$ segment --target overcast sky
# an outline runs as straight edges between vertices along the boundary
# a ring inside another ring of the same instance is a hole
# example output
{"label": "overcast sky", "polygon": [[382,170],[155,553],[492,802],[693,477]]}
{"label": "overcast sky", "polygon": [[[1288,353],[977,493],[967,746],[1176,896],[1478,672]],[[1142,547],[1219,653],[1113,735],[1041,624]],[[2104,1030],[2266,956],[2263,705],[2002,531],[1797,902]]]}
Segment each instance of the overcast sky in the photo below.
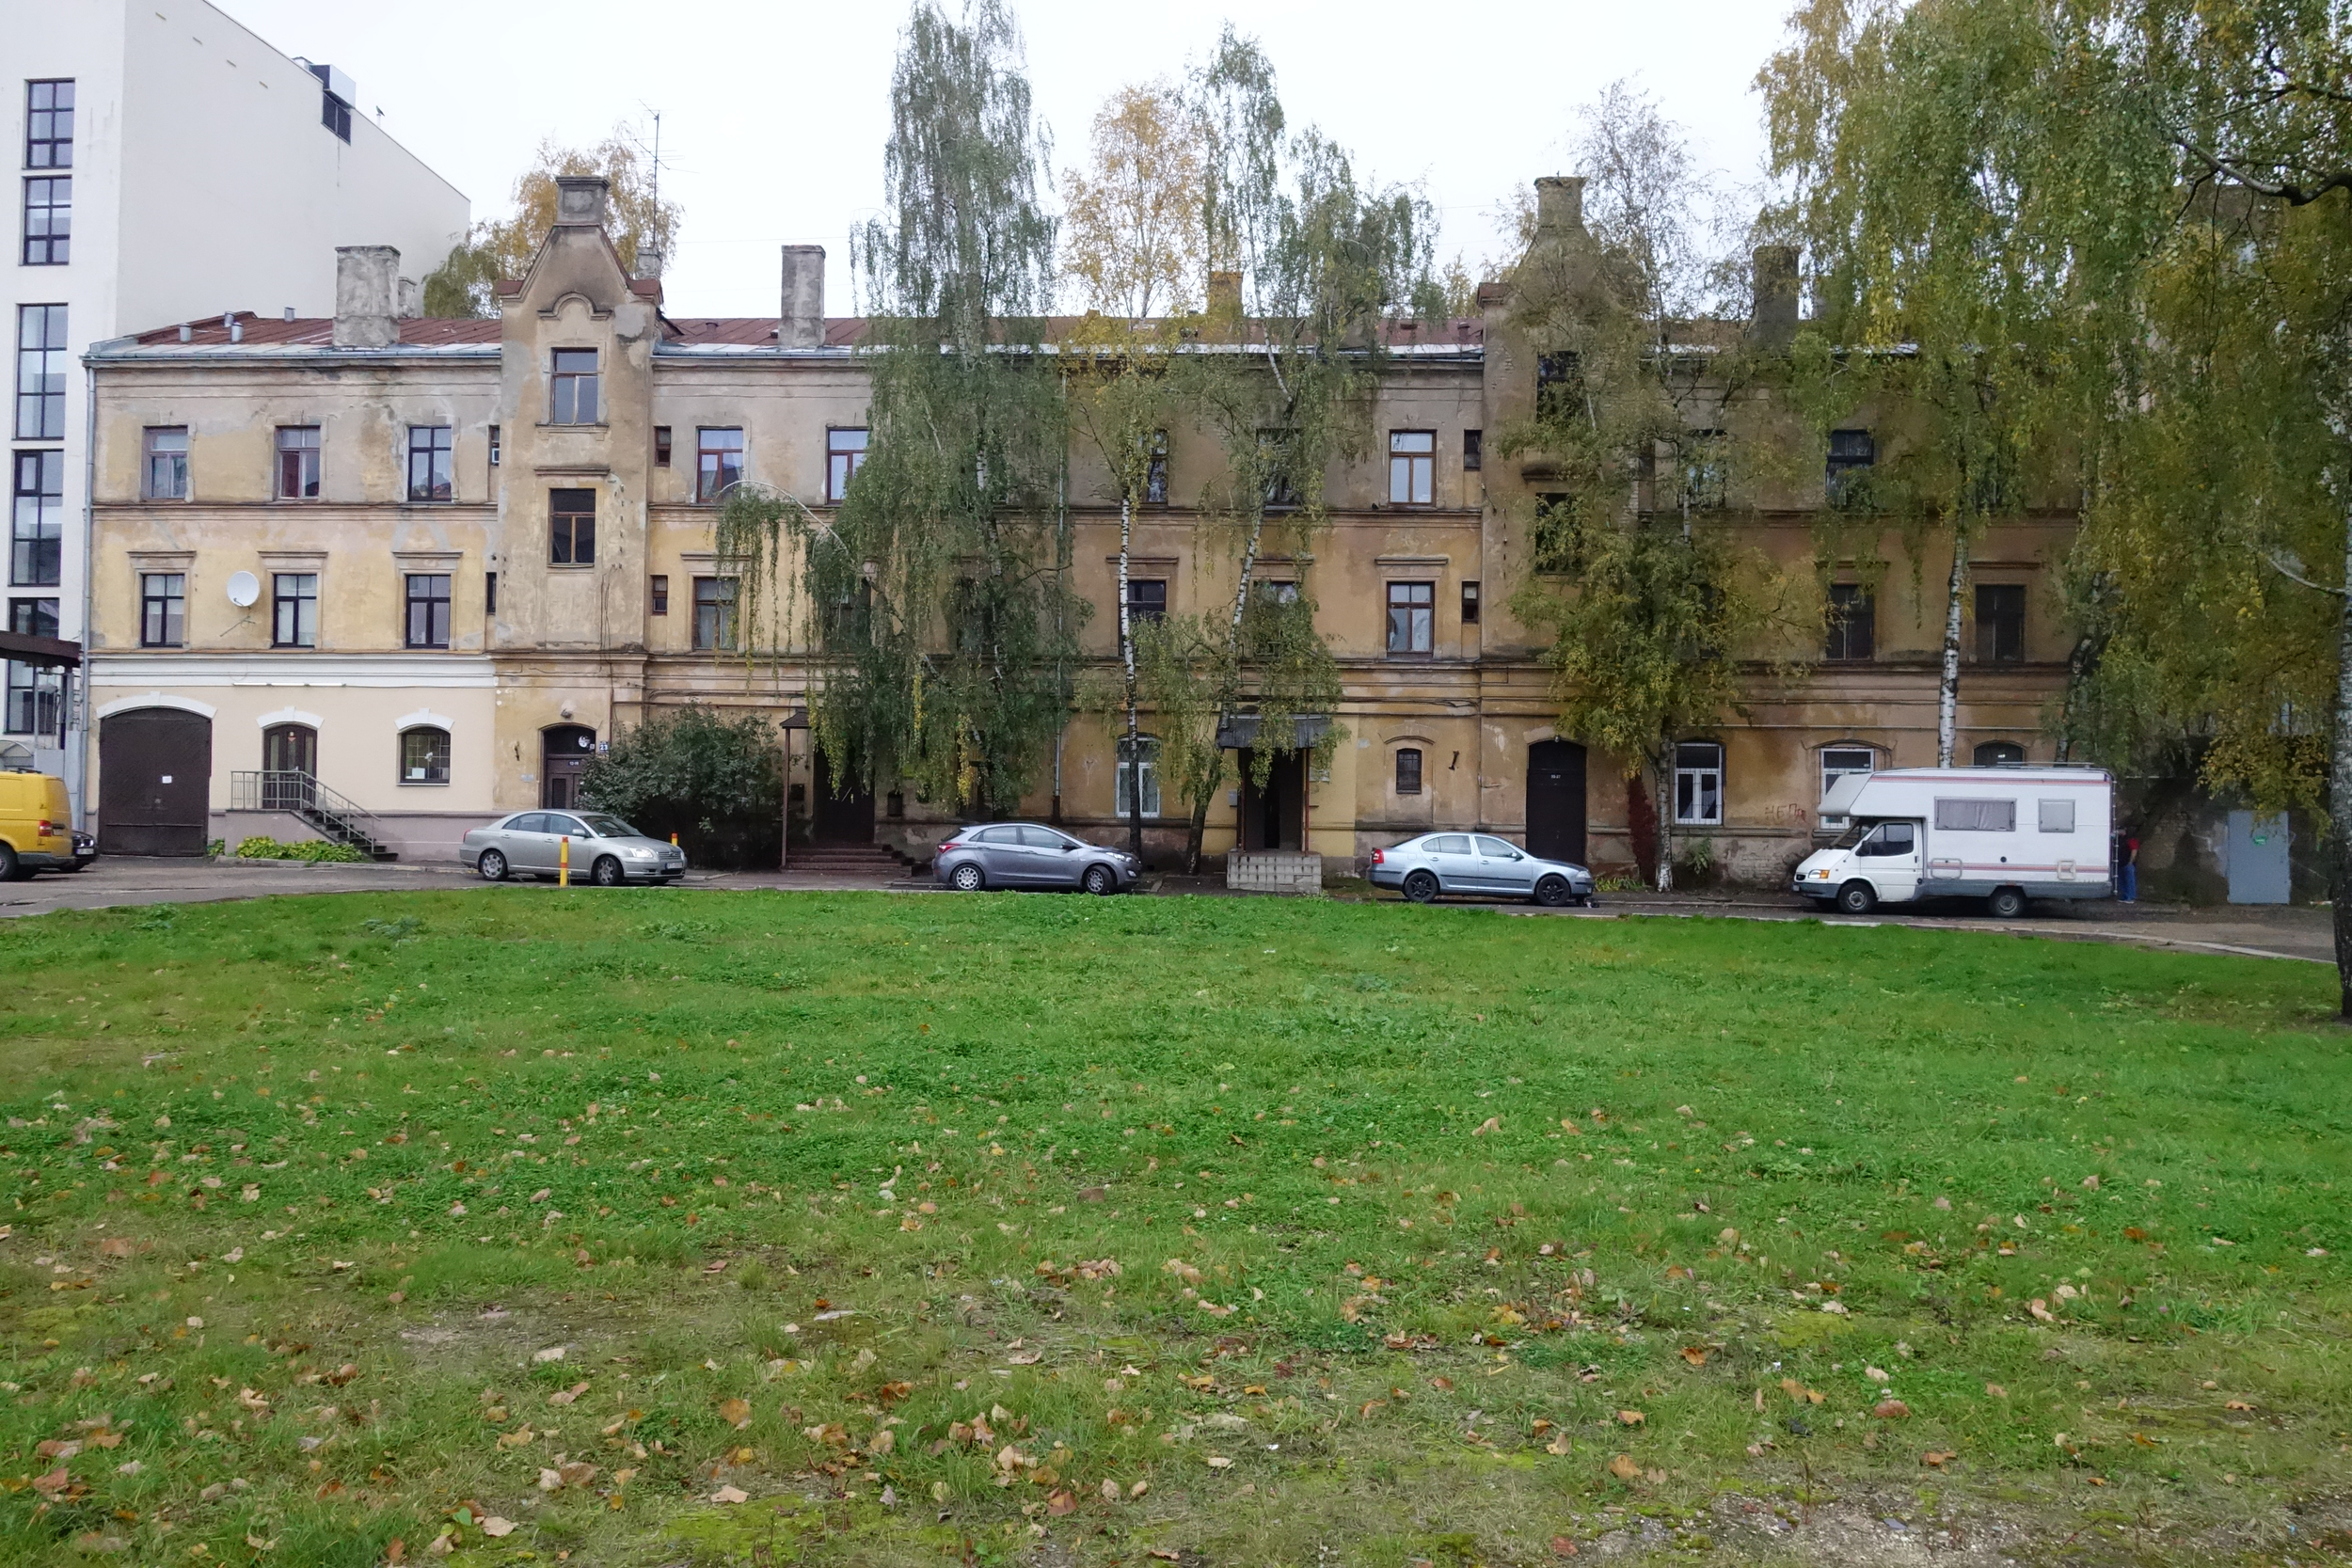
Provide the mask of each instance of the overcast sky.
{"label": "overcast sky", "polygon": [[[664,190],[685,208],[679,250],[664,278],[673,314],[766,315],[778,310],[778,245],[815,242],[829,249],[828,312],[851,310],[845,235],[880,202],[888,80],[906,0],[821,5],[757,0],[570,0],[483,9],[479,0],[215,0],[280,50],[341,67],[357,81],[360,108],[469,196],[476,219],[503,214],[513,181],[543,136],[591,144],[619,120],[661,112]],[[1234,8],[1188,0],[1113,7],[1083,0],[1011,0],[1023,25],[1036,104],[1055,137],[1055,169],[1085,161],[1093,112],[1120,85],[1178,74],[1210,49],[1229,16],[1268,51],[1292,125],[1316,124],[1356,155],[1360,172],[1421,184],[1442,215],[1441,261],[1462,252],[1472,264],[1501,248],[1493,214],[1514,190],[1562,166],[1575,107],[1617,77],[1632,77],[1687,131],[1703,162],[1737,182],[1755,179],[1763,145],[1752,78],[1780,37],[1785,0],[1492,0],[1471,7],[1263,0]]]}

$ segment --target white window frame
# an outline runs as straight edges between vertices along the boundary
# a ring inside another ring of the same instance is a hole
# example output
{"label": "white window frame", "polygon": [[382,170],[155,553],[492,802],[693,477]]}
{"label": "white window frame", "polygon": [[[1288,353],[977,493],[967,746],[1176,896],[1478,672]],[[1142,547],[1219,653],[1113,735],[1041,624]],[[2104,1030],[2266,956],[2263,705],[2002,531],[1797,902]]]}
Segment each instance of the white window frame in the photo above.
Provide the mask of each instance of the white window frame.
{"label": "white window frame", "polygon": [[[1142,790],[1142,816],[1157,819],[1162,814],[1163,797],[1157,764],[1159,742],[1155,736],[1142,734],[1136,737],[1140,757]],[[1134,760],[1130,755],[1128,738],[1120,736],[1116,745],[1115,791],[1114,815],[1122,821],[1132,815],[1131,770]]]}
{"label": "white window frame", "polygon": [[[1876,771],[1876,748],[1863,744],[1840,742],[1820,747],[1819,757],[1821,795],[1825,797],[1837,779],[1855,773],[1867,773]],[[1833,768],[1830,759],[1833,753],[1860,754],[1868,758],[1867,766],[1858,768],[1847,767]]]}
{"label": "white window frame", "polygon": [[[1703,740],[1677,743],[1674,796],[1675,822],[1678,826],[1721,826],[1724,819],[1724,756],[1722,743]],[[1710,763],[1698,760],[1702,748],[1714,753]]]}

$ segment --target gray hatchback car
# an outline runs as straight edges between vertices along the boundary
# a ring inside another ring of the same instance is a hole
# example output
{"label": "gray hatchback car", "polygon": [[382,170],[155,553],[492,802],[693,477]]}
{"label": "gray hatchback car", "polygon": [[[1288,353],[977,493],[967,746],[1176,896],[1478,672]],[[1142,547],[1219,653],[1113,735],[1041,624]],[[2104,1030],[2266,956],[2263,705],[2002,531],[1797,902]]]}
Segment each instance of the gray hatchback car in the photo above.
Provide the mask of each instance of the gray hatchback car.
{"label": "gray hatchback car", "polygon": [[1444,894],[1525,898],[1546,906],[1592,905],[1596,886],[1591,870],[1580,864],[1541,859],[1493,835],[1457,832],[1428,833],[1374,852],[1369,879],[1376,886],[1397,888],[1411,901],[1426,903]]}
{"label": "gray hatchback car", "polygon": [[934,861],[935,877],[946,885],[963,892],[1000,888],[1062,888],[1104,895],[1130,889],[1139,875],[1142,863],[1134,856],[1080,840],[1053,828],[1033,823],[994,823],[961,829],[938,847]]}
{"label": "gray hatchback car", "polygon": [[573,878],[606,887],[635,881],[670,882],[683,876],[687,863],[683,849],[642,833],[617,817],[592,811],[532,811],[514,814],[464,834],[462,855],[485,880],[500,881],[511,877],[554,878],[559,872],[564,840],[570,840],[569,865]]}

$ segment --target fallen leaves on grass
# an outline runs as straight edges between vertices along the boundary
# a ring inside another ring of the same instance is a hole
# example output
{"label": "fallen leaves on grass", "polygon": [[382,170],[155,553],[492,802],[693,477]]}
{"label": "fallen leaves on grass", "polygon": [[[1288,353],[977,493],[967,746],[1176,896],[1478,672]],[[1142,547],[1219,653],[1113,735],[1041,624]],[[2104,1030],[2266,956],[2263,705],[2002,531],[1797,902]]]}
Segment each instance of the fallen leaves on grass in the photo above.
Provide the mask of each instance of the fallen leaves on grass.
{"label": "fallen leaves on grass", "polygon": [[718,1412],[723,1419],[737,1430],[741,1430],[749,1426],[752,1416],[752,1407],[748,1402],[739,1397],[726,1399],[718,1403]]}
{"label": "fallen leaves on grass", "polygon": [[1872,1416],[1883,1419],[1895,1419],[1907,1418],[1911,1414],[1910,1407],[1902,1400],[1890,1398],[1879,1402],[1872,1409]]}
{"label": "fallen leaves on grass", "polygon": [[1824,1402],[1826,1396],[1818,1390],[1807,1387],[1794,1378],[1783,1378],[1780,1383],[1781,1388],[1791,1400],[1801,1403],[1819,1405]]}
{"label": "fallen leaves on grass", "polygon": [[741,1489],[731,1484],[720,1486],[707,1499],[713,1503],[727,1505],[739,1504],[749,1500],[749,1495]]}
{"label": "fallen leaves on grass", "polygon": [[1703,1367],[1710,1354],[1708,1347],[1700,1346],[1688,1346],[1680,1350],[1679,1354],[1692,1367]]}
{"label": "fallen leaves on grass", "polygon": [[1931,1467],[1941,1468],[1950,1460],[1958,1456],[1953,1450],[1929,1450],[1922,1455],[1922,1463]]}
{"label": "fallen leaves on grass", "polygon": [[1611,1460],[1606,1467],[1608,1473],[1619,1480],[1629,1481],[1639,1480],[1642,1474],[1641,1467],[1629,1454],[1619,1453]]}
{"label": "fallen leaves on grass", "polygon": [[1621,1409],[1615,1413],[1615,1420],[1623,1426],[1631,1427],[1645,1423],[1645,1414],[1638,1410]]}

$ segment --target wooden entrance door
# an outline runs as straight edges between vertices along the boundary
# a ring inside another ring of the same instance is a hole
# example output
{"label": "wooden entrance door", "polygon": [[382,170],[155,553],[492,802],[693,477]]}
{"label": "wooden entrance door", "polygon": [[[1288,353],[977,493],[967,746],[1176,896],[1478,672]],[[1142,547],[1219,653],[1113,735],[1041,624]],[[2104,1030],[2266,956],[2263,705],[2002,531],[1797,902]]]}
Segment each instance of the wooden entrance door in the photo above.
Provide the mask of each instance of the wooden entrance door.
{"label": "wooden entrance door", "polygon": [[1584,747],[1566,740],[1552,739],[1531,744],[1528,753],[1525,816],[1528,849],[1536,857],[1582,864],[1586,859],[1586,754]]}
{"label": "wooden entrance door", "polygon": [[262,802],[265,810],[300,811],[314,805],[318,751],[316,731],[303,724],[281,724],[263,731],[263,770]]}
{"label": "wooden entrance door", "polygon": [[210,720],[199,715],[172,708],[143,708],[114,714],[102,721],[100,740],[101,782],[100,826],[103,849],[110,855],[201,856],[208,838],[212,738]]}
{"label": "wooden entrance door", "polygon": [[815,845],[866,845],[874,842],[875,800],[870,787],[852,783],[845,794],[835,795],[833,772],[821,748],[813,760],[810,842]]}
{"label": "wooden entrance door", "polygon": [[1254,752],[1241,753],[1240,847],[1245,850],[1299,850],[1303,846],[1303,809],[1305,799],[1305,752],[1287,751],[1276,754],[1263,787],[1256,783]]}
{"label": "wooden entrance door", "polygon": [[590,757],[595,754],[596,732],[586,726],[560,725],[543,730],[542,806],[550,809],[573,809],[579,804],[580,777]]}

